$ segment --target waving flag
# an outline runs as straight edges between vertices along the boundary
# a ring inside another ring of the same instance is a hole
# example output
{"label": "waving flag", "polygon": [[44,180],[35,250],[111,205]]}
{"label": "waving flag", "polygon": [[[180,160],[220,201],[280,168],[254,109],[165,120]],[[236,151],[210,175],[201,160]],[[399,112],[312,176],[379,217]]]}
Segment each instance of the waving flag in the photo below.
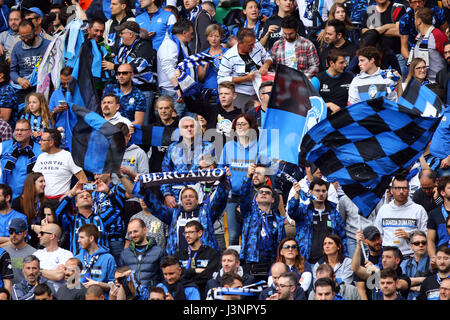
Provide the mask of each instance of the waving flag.
{"label": "waving flag", "polygon": [[93,173],[112,173],[119,172],[123,157],[126,148],[125,139],[121,131],[97,113],[88,110],[77,105],[71,105],[70,108],[72,114],[71,125],[72,138],[69,142],[69,148],[75,163],[86,171]]}
{"label": "waving flag", "polygon": [[280,64],[277,66],[275,78],[266,114],[264,125],[261,131],[260,138],[260,156],[275,159],[279,159],[291,163],[298,164],[298,159],[299,147],[305,133],[311,128],[326,117],[327,112],[325,103],[314,88],[306,76],[302,72]]}
{"label": "waving flag", "polygon": [[144,150],[148,150],[152,146],[168,146],[174,141],[178,141],[179,137],[179,132],[178,128],[171,127],[167,127],[152,125],[134,125],[135,132],[133,134],[131,138],[131,143],[141,146]]}
{"label": "waving flag", "polygon": [[177,77],[180,88],[184,96],[199,95],[201,87],[200,83],[196,81],[195,76],[190,74],[190,70],[193,70],[197,68],[197,66],[201,66],[214,62],[214,58],[210,55],[203,52],[199,52],[199,53],[191,55],[179,63],[176,68],[180,71],[180,75]]}
{"label": "waving flag", "polygon": [[[401,171],[408,168],[418,159],[429,142],[440,120],[442,105],[436,96],[430,89],[423,87],[415,98],[410,95],[412,91],[407,89],[401,101],[410,101],[412,104],[400,105],[382,97],[357,103],[339,111],[318,124],[306,133],[302,142],[300,159],[314,162],[320,169],[323,175],[340,183],[344,192],[357,206],[362,214],[367,217],[383,196],[392,176]],[[425,99],[431,106],[436,101],[437,108],[435,112],[427,107],[427,114],[436,116],[422,116],[417,109],[412,108],[417,105],[414,101],[421,101]]]}

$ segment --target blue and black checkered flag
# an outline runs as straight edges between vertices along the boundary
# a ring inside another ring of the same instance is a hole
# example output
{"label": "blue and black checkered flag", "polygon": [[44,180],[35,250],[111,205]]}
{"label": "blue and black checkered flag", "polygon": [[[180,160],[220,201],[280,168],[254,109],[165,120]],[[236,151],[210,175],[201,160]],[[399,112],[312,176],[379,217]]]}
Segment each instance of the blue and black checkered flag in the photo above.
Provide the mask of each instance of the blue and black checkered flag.
{"label": "blue and black checkered flag", "polygon": [[[357,206],[362,214],[367,217],[384,195],[393,175],[411,166],[420,156],[429,142],[441,118],[441,113],[437,109],[433,116],[423,116],[412,108],[418,105],[410,94],[412,90],[406,88],[402,101],[410,101],[410,105],[400,105],[383,97],[354,104],[337,112],[320,122],[305,134],[301,146],[300,159],[315,162],[327,179],[338,181],[344,192]],[[430,89],[423,87],[416,96],[416,102],[424,99],[431,105],[438,99],[436,104],[442,106],[437,97]]]}

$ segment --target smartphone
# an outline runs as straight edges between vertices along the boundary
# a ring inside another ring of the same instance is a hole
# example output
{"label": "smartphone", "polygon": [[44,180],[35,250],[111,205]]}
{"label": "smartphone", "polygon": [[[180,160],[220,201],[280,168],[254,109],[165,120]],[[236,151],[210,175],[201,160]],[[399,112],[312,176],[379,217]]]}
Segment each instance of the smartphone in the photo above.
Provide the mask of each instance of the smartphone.
{"label": "smartphone", "polygon": [[87,182],[89,183],[84,183],[83,186],[83,190],[91,191],[96,190],[97,187],[95,183],[91,182]]}
{"label": "smartphone", "polygon": [[64,100],[60,100],[58,101],[60,105],[67,105],[67,102]]}

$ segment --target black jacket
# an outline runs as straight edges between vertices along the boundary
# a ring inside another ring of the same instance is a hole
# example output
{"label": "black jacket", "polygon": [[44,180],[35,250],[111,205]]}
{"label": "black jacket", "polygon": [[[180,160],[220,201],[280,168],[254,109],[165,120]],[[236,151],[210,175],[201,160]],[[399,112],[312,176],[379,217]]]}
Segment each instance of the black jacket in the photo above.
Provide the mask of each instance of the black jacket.
{"label": "black jacket", "polygon": [[[201,293],[204,297],[206,282],[212,278],[213,273],[220,268],[221,256],[217,250],[205,245],[202,245],[196,252],[192,252],[189,248],[182,250],[177,250],[174,256],[180,263],[183,270],[182,277],[184,279],[192,281],[198,286]],[[205,268],[205,270],[198,274],[194,271],[196,270],[190,266],[191,263],[195,264],[195,268]]]}
{"label": "black jacket", "polygon": [[[210,289],[215,288],[221,287],[221,280],[223,271],[221,268],[220,271],[216,272],[211,279],[207,282],[205,290],[205,294],[207,294]],[[247,286],[256,282],[256,281],[253,275],[246,273],[245,273],[238,271],[238,274],[242,276],[243,280],[243,286]],[[239,267],[239,271],[243,268]]]}

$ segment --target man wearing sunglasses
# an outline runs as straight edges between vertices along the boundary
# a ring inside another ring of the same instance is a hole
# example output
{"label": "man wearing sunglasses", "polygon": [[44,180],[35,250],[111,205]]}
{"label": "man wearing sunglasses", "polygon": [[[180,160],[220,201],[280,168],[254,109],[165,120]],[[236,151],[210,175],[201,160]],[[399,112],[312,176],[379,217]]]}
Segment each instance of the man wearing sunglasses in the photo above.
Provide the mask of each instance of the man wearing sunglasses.
{"label": "man wearing sunglasses", "polygon": [[402,261],[400,265],[404,274],[411,278],[411,286],[410,291],[408,295],[408,300],[415,300],[419,293],[421,284],[425,279],[426,276],[430,274],[430,259],[427,253],[427,241],[426,234],[420,230],[416,230],[411,233],[411,238],[410,245],[414,255],[410,258]]}
{"label": "man wearing sunglasses", "polygon": [[41,275],[48,280],[49,283],[53,284],[56,292],[60,286],[64,284],[64,266],[68,259],[73,258],[73,253],[58,246],[62,233],[62,229],[56,224],[50,223],[42,226],[38,236],[40,245],[45,248],[37,250],[34,254],[40,261]]}
{"label": "man wearing sunglasses", "polygon": [[33,77],[33,72],[36,68],[36,65],[41,61],[50,42],[48,39],[44,39],[41,35],[39,35],[33,23],[28,20],[23,20],[19,26],[19,35],[20,40],[14,46],[11,53],[10,76],[13,83],[13,87],[18,90],[17,95],[19,104],[24,102],[25,97],[28,93],[36,91],[37,77]]}
{"label": "man wearing sunglasses", "polygon": [[116,73],[117,83],[107,84],[103,93],[103,97],[111,93],[119,97],[120,109],[121,114],[134,124],[143,125],[147,106],[146,105],[146,99],[143,93],[133,83],[134,71],[133,66],[127,63],[124,63],[119,66]]}
{"label": "man wearing sunglasses", "polygon": [[34,253],[36,249],[26,243],[27,233],[27,227],[26,223],[23,219],[19,218],[14,218],[9,225],[8,232],[9,230],[9,236],[10,244],[4,248],[9,254],[11,259],[11,264],[14,276],[13,280],[13,284],[19,283],[24,280],[24,276],[22,271],[23,263],[24,258]]}
{"label": "man wearing sunglasses", "polygon": [[240,211],[243,218],[242,238],[241,245],[240,257],[245,263],[244,270],[250,270],[258,265],[263,265],[268,264],[266,270],[269,271],[269,267],[272,261],[275,261],[276,257],[277,248],[281,240],[285,237],[284,222],[285,218],[276,211],[272,209],[272,205],[275,201],[274,192],[271,186],[267,185],[263,185],[257,189],[256,202],[253,201],[252,192],[253,184],[248,174],[243,181],[240,193]]}
{"label": "man wearing sunglasses", "polygon": [[390,202],[386,203],[380,208],[374,224],[380,230],[384,246],[394,246],[400,249],[404,258],[407,259],[414,253],[408,243],[410,240],[410,233],[415,230],[419,230],[426,232],[428,216],[425,210],[422,206],[415,203],[409,198],[409,183],[405,176],[400,174],[395,176],[390,187],[393,198]]}

